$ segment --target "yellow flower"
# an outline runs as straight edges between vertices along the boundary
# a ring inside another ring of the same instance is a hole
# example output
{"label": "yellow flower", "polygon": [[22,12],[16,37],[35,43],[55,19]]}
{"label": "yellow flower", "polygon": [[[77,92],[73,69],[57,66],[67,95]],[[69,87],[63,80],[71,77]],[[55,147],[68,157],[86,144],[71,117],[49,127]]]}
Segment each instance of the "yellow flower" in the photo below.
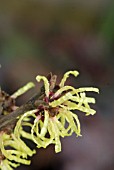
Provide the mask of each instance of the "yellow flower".
{"label": "yellow flower", "polygon": [[3,170],[7,169],[12,170],[12,169],[17,167],[21,164],[20,163],[28,165],[30,164],[30,160],[27,160],[28,156],[32,156],[35,152],[36,154],[35,150],[32,151],[20,138],[16,138],[16,137],[13,133],[11,134],[10,135],[3,132],[3,134],[1,131],[0,136],[0,146],[1,152],[3,155],[4,156],[3,160],[1,160],[0,164],[0,168]]}
{"label": "yellow flower", "polygon": [[[53,90],[49,87],[51,86],[50,80],[43,76],[37,76],[36,79],[38,82],[42,80],[44,81],[44,85],[45,93],[43,99],[43,101],[47,104],[45,105],[41,105],[35,110],[27,112],[23,115],[19,121],[18,128],[20,125],[22,121],[24,126],[29,126],[31,129],[31,134],[28,134],[30,133],[24,131],[22,127],[21,131],[21,135],[26,138],[33,140],[37,145],[38,148],[42,147],[45,148],[50,144],[55,144],[55,152],[60,152],[61,150],[61,143],[60,138],[63,137],[72,135],[72,133],[76,133],[76,136],[81,136],[81,133],[80,122],[78,118],[77,114],[74,113],[75,109],[83,112],[87,115],[93,115],[97,112],[95,110],[90,108],[89,103],[95,103],[95,99],[90,97],[86,97],[86,92],[90,91],[95,92],[99,92],[98,88],[89,87],[81,88],[77,88],[77,89],[71,86],[65,85],[65,83],[70,74],[74,75],[76,77],[79,73],[76,71],[69,71],[64,74],[64,75],[59,85],[54,86]],[[29,120],[31,116],[35,119],[34,120],[33,124],[29,122]]]}
{"label": "yellow flower", "polygon": [[[21,140],[20,136],[19,131],[17,132],[18,125],[17,127],[16,125],[15,129],[15,133],[8,131],[10,132],[1,131],[0,134],[0,155],[1,153],[0,162],[0,170],[12,170],[20,165],[20,163],[28,165],[30,164],[30,160],[27,160],[29,155],[30,156],[31,156],[37,152],[34,149],[33,151]],[[34,87],[34,85],[31,81],[30,83],[28,83],[12,95],[11,98],[16,99],[16,98],[24,93],[30,89],[30,88]],[[5,110],[3,113],[5,114]],[[17,106],[14,107],[17,108]]]}

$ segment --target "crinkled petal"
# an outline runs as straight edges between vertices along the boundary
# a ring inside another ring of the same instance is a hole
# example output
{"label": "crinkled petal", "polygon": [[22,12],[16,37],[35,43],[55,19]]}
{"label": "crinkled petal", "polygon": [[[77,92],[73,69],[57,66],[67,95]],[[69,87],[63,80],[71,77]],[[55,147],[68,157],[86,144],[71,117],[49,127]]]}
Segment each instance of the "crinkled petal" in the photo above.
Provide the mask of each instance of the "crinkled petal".
{"label": "crinkled petal", "polygon": [[70,86],[65,86],[63,87],[62,87],[53,95],[51,99],[55,98],[62,94],[64,92],[65,92],[69,90],[73,91],[71,92],[75,94],[76,93],[76,89],[74,87]]}
{"label": "crinkled petal", "polygon": [[51,127],[52,125],[52,130],[54,135],[55,141],[55,152],[57,153],[61,151],[61,145],[59,133],[59,130],[55,122],[54,121],[50,121]]}
{"label": "crinkled petal", "polygon": [[72,98],[72,94],[69,92],[67,93],[63,96],[56,100],[54,100],[54,101],[49,103],[50,106],[53,107],[59,106],[66,101]]}
{"label": "crinkled petal", "polygon": [[79,72],[77,71],[69,71],[65,73],[59,85],[61,87],[63,87],[66,81],[70,74],[74,75],[76,78],[79,74]]}
{"label": "crinkled petal", "polygon": [[16,98],[23,94],[27,91],[35,86],[33,82],[30,82],[28,83],[24,86],[18,90],[10,97],[15,98]]}
{"label": "crinkled petal", "polygon": [[39,76],[39,74],[36,78],[36,79],[39,83],[42,79],[44,81],[45,91],[46,96],[49,97],[49,83],[47,78],[43,76]]}

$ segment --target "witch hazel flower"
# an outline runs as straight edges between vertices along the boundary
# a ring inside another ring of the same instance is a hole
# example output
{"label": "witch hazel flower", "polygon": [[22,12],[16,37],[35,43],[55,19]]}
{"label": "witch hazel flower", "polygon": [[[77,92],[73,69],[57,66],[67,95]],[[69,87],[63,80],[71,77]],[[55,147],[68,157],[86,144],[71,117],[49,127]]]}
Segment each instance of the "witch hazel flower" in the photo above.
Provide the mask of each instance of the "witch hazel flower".
{"label": "witch hazel flower", "polygon": [[[90,103],[95,103],[95,99],[91,97],[87,97],[86,94],[88,92],[95,92],[99,93],[99,92],[98,88],[93,87],[75,88],[71,86],[65,84],[66,81],[69,76],[69,75],[73,75],[77,77],[79,73],[78,71],[69,71],[64,74],[64,75],[59,85],[56,85],[56,76],[51,76],[51,78],[47,78],[43,76],[37,76],[36,79],[39,83],[42,79],[44,83],[44,93],[41,98],[42,101],[43,99],[44,104],[40,104],[36,110],[30,111],[22,115],[18,128],[22,122],[23,126],[28,126],[32,129],[30,133],[24,131],[22,127],[21,131],[21,135],[26,138],[30,139],[36,144],[38,148],[42,147],[45,148],[50,144],[54,144],[55,146],[55,152],[57,153],[61,151],[61,142],[60,137],[71,136],[74,132],[77,136],[81,136],[81,133],[80,122],[77,115],[74,111],[78,110],[85,113],[85,115],[93,115],[97,112],[89,106]],[[32,116],[34,120],[33,124],[29,121]]]}
{"label": "witch hazel flower", "polygon": [[29,165],[30,164],[30,160],[28,160],[28,157],[31,156],[37,152],[35,150],[31,150],[20,138],[16,138],[16,137],[13,133],[11,134],[10,135],[3,132],[1,132],[0,135],[0,146],[2,158],[0,164],[0,169],[3,170],[9,169],[7,170],[12,170],[17,167],[21,164]]}
{"label": "witch hazel flower", "polygon": [[[1,130],[3,131],[0,131],[0,170],[4,170],[9,169],[7,170],[12,170],[17,167],[21,164],[24,164],[29,165],[31,161],[27,159],[29,157],[36,153],[36,151],[35,150],[31,150],[25,143],[25,142],[21,140],[19,133],[18,131],[18,134],[15,127],[15,131],[16,131],[14,134],[13,129],[16,123],[12,123],[9,127],[6,127]],[[34,83],[30,82],[18,90],[12,95],[11,96],[1,90],[0,93],[0,103],[3,107],[1,110],[1,114],[4,115],[10,114],[13,111],[18,108],[15,104],[15,99],[30,89],[34,87]]]}

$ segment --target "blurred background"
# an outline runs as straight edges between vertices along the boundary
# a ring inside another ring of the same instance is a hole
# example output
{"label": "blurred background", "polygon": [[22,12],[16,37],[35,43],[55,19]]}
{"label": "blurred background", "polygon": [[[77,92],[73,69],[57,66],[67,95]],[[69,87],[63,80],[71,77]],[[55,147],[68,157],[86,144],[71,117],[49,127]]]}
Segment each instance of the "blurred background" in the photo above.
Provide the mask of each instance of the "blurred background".
{"label": "blurred background", "polygon": [[[73,136],[68,138],[62,139],[62,152],[58,154],[54,154],[54,146],[50,146],[46,149],[38,149],[37,154],[33,157],[31,166],[21,166],[16,170],[87,170],[114,170],[114,109],[114,39],[114,0],[31,0],[22,0],[18,1],[14,0],[9,1],[7,0],[0,0],[0,62],[1,66],[0,71],[0,84],[3,90],[4,90],[11,94],[20,87],[30,81],[35,81],[35,76],[39,74],[42,75],[46,75],[50,72],[58,75],[58,81],[61,79],[63,74],[68,70],[77,70],[81,73],[77,79],[73,78],[69,79],[69,83],[76,87],[83,86],[97,86],[100,90],[100,95],[92,94],[97,99],[97,103],[93,107],[97,110],[97,114],[94,116],[85,117],[84,114],[78,114],[82,125],[82,137],[76,138],[74,134]],[[33,93],[33,90],[26,95],[18,100],[18,103],[21,104],[27,100]]]}

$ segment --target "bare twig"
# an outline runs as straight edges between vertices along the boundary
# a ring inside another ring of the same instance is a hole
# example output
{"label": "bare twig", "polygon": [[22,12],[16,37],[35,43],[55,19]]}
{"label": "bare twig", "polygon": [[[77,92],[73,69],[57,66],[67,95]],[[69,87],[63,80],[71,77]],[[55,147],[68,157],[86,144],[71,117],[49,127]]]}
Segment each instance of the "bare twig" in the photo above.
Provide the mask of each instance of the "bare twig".
{"label": "bare twig", "polygon": [[[46,103],[42,100],[44,96],[44,86],[42,86],[40,92],[36,94],[31,98],[24,104],[18,108],[14,111],[7,115],[1,115],[0,118],[0,130],[4,129],[2,128],[7,128],[7,127],[12,125],[10,124],[15,124],[16,120],[17,122],[17,117],[21,116],[21,115],[30,110],[35,109],[41,104],[46,105]],[[57,76],[56,75],[52,75],[52,73],[50,73],[47,77],[50,82],[50,92],[53,88],[54,89],[56,81]]]}
{"label": "bare twig", "polygon": [[[41,101],[43,100],[40,100],[42,96],[42,93],[41,92],[37,94],[33,97],[26,103],[18,108],[14,111],[7,115],[2,115],[0,119],[0,130],[4,127],[8,126],[10,124],[15,120],[16,120],[17,117],[20,116],[27,111],[34,109],[43,102]],[[37,100],[38,102],[36,102]],[[37,105],[35,104],[37,103]]]}

